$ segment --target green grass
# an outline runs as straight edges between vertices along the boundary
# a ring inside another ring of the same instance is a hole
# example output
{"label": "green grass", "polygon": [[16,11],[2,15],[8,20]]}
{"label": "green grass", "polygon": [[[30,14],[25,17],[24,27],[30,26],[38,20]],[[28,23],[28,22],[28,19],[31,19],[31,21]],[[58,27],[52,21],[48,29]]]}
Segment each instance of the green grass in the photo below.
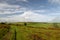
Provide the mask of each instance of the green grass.
{"label": "green grass", "polygon": [[[53,23],[35,23],[37,22],[34,23],[30,22],[29,24],[28,21],[26,26],[24,26],[24,23],[13,23],[10,25],[11,27],[10,31],[11,33],[9,38],[7,35],[5,36],[11,40],[14,40],[15,34],[15,29],[16,31],[16,39],[19,40],[60,40],[60,28],[58,28],[54,27]],[[57,22],[57,26],[60,27],[60,24],[58,23]],[[18,24],[18,25],[17,26],[17,24]]]}

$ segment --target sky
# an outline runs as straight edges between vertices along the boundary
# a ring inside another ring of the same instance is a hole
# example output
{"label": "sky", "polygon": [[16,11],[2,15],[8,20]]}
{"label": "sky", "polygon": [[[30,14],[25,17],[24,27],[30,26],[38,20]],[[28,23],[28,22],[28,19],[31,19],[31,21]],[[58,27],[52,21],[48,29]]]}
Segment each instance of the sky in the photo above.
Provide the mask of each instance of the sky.
{"label": "sky", "polygon": [[60,0],[0,0],[0,22],[60,22],[59,19],[60,21]]}

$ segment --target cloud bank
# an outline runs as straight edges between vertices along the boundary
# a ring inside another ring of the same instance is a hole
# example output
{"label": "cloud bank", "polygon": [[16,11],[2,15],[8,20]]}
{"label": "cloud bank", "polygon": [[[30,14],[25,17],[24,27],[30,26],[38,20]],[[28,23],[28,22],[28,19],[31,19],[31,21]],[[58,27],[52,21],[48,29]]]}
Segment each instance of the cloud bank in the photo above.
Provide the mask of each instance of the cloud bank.
{"label": "cloud bank", "polygon": [[2,21],[3,19],[3,22],[7,21],[8,22],[45,22],[53,20],[54,17],[44,15],[40,14],[37,14],[31,11],[27,11],[25,12],[21,15],[16,16],[18,15],[11,16],[4,18],[0,18]]}
{"label": "cloud bank", "polygon": [[[53,20],[56,19],[57,16],[60,16],[59,12],[60,13],[60,11],[59,10],[54,10],[54,8],[51,7],[50,8],[52,8],[53,10],[50,9],[48,8],[44,8],[45,6],[43,6],[41,5],[41,6],[39,6],[40,8],[39,9],[35,9],[35,10],[33,9],[34,8],[34,6],[32,6],[32,4],[29,4],[27,5],[27,3],[29,3],[29,1],[28,0],[0,0],[0,22],[49,22]],[[51,3],[51,4],[60,4],[60,0],[48,0],[49,3]],[[25,6],[22,6],[23,4],[25,5],[26,4],[27,6],[25,7]],[[31,8],[29,8],[31,6]],[[58,21],[59,19],[57,19]],[[21,14],[22,11],[22,14]],[[46,4],[44,3],[44,4]],[[22,4],[22,5],[21,4]],[[29,7],[28,6],[29,6]],[[48,6],[49,7],[49,6]],[[43,8],[44,8],[44,9]],[[54,11],[54,12],[53,11]],[[18,14],[18,15],[17,15]]]}
{"label": "cloud bank", "polygon": [[60,0],[48,0],[50,3],[55,4],[60,4]]}

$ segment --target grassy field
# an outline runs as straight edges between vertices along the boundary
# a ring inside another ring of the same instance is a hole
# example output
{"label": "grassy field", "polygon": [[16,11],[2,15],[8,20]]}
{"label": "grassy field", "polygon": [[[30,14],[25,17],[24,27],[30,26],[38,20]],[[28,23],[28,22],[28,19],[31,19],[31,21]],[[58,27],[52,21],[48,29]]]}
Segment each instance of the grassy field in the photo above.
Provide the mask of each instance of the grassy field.
{"label": "grassy field", "polygon": [[[6,34],[3,36],[0,36],[2,38],[0,40],[60,40],[60,23],[43,23],[31,22],[23,23],[25,22],[22,22],[18,23],[10,23],[0,24],[0,26],[3,27],[5,26],[1,26],[1,25],[5,25],[9,27],[10,26],[9,30],[10,28],[9,32],[6,33],[4,32],[6,31],[6,29],[3,33],[5,33]],[[1,30],[3,28],[0,28],[1,31],[0,32],[0,34],[4,35],[2,33],[2,31],[4,30]]]}

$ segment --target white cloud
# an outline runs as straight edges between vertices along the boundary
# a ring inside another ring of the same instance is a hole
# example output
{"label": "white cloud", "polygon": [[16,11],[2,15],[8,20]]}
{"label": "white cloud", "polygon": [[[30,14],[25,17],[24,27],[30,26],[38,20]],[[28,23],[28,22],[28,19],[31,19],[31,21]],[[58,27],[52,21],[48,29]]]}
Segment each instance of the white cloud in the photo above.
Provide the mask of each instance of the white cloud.
{"label": "white cloud", "polygon": [[54,18],[51,22],[53,22],[60,23],[60,16],[58,16]]}
{"label": "white cloud", "polygon": [[16,9],[20,7],[17,5],[10,5],[2,3],[0,3],[0,14],[10,14],[14,12],[15,12]]}
{"label": "white cloud", "polygon": [[24,14],[18,15],[11,16],[4,18],[0,18],[1,20],[9,22],[46,22],[51,21],[54,17],[44,15],[35,13],[36,12],[31,11],[27,11],[23,13]]}
{"label": "white cloud", "polygon": [[42,12],[43,13],[48,11],[46,10],[34,10],[34,12]]}
{"label": "white cloud", "polygon": [[50,13],[48,14],[45,15],[56,16],[60,16],[60,13]]}
{"label": "white cloud", "polygon": [[30,19],[34,22],[43,22],[50,21],[54,18],[52,17],[40,14],[34,13],[36,12],[29,11],[24,13],[26,19]]}
{"label": "white cloud", "polygon": [[28,0],[15,0],[18,1],[28,2]]}
{"label": "white cloud", "polygon": [[55,4],[60,4],[60,0],[47,0],[51,3],[55,3],[53,4],[57,3]]}
{"label": "white cloud", "polygon": [[28,0],[0,0],[0,3],[6,3],[11,2],[9,3],[14,2],[28,2]]}
{"label": "white cloud", "polygon": [[50,21],[54,18],[53,17],[40,14],[35,13],[37,12],[41,12],[40,13],[48,11],[46,10],[31,10],[33,11],[29,10],[28,11],[26,10],[27,8],[22,7],[18,5],[10,5],[6,3],[0,3],[0,14],[9,14],[16,13],[25,12],[23,13],[24,14],[11,16],[0,18],[0,21],[6,22],[4,21],[11,22],[27,22],[25,21],[31,22],[29,21],[34,22],[43,22]]}
{"label": "white cloud", "polygon": [[17,5],[10,5],[6,3],[0,3],[0,7],[14,7],[15,8],[20,6]]}
{"label": "white cloud", "polygon": [[0,14],[7,14],[18,13],[26,11],[26,8],[22,7],[18,5],[10,5],[6,3],[0,3]]}
{"label": "white cloud", "polygon": [[44,8],[46,6],[44,5],[40,5],[40,8]]}

